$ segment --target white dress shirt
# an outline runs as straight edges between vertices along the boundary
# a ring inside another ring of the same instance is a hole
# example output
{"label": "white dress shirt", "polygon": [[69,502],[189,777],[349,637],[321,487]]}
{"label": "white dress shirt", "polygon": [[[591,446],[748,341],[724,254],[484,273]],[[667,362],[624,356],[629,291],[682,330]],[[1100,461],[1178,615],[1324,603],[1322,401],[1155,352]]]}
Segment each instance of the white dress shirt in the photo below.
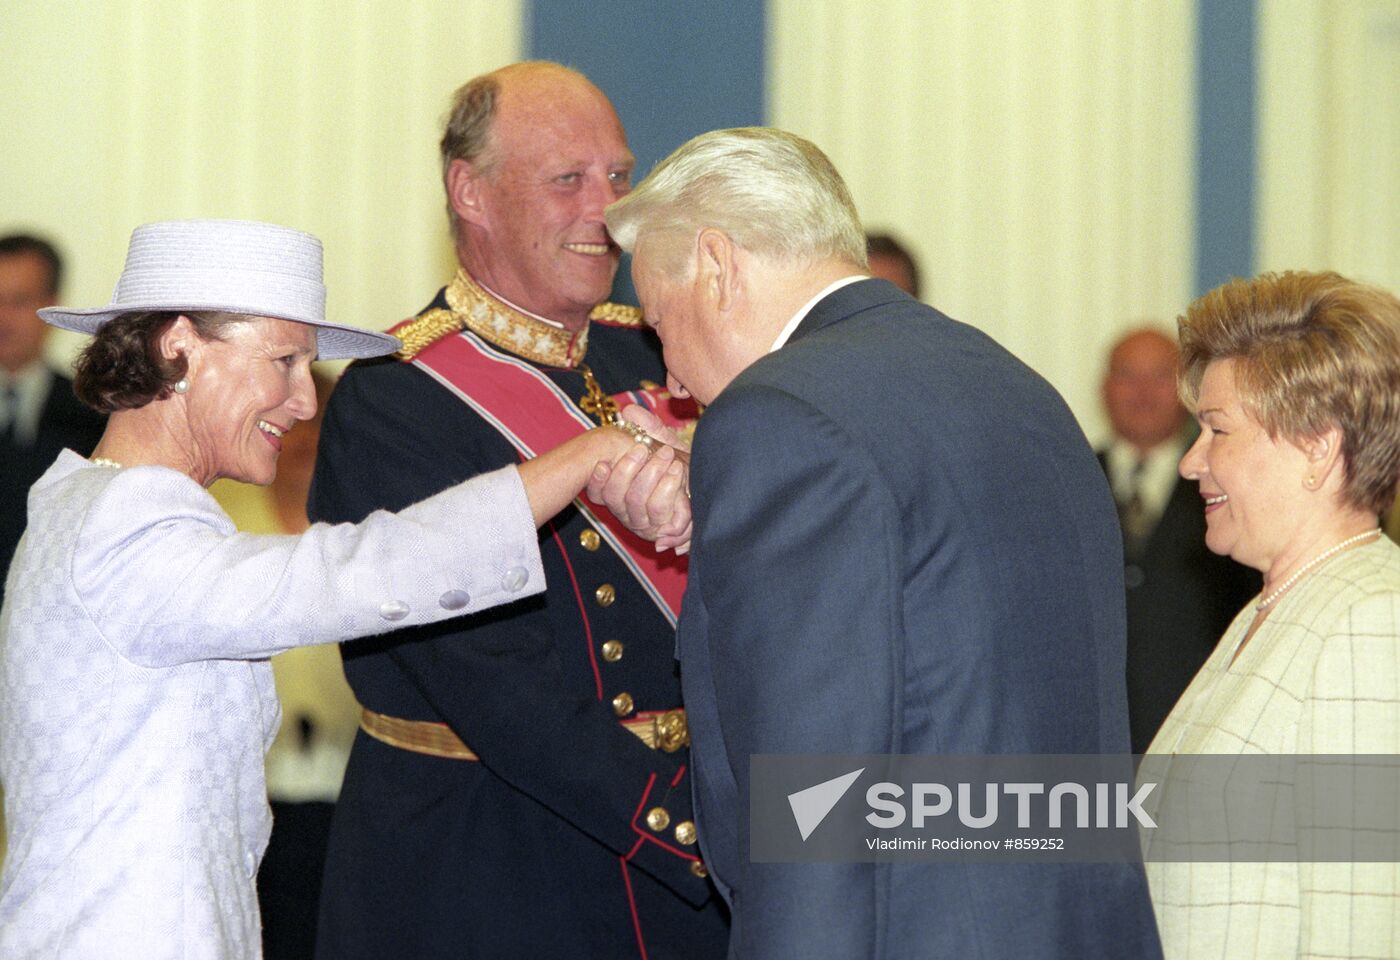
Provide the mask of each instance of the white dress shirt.
{"label": "white dress shirt", "polygon": [[780,332],[768,352],[773,353],[785,345],[802,321],[816,304],[826,297],[840,288],[859,281],[870,279],[869,275],[851,275],[840,279],[830,284],[805,303],[787,323]]}
{"label": "white dress shirt", "polygon": [[[29,446],[33,444],[37,435],[40,418],[54,380],[54,374],[42,362],[36,361],[13,373],[0,369],[0,432],[13,423],[15,441],[22,446]],[[13,408],[7,401],[12,390],[15,400]]]}
{"label": "white dress shirt", "polygon": [[[1185,449],[1181,437],[1175,436],[1169,441],[1153,448],[1146,456],[1138,482],[1138,493],[1145,515],[1150,521],[1148,529],[1155,527],[1179,479],[1178,466]],[[1141,455],[1135,446],[1116,438],[1106,449],[1107,472],[1115,499],[1120,503],[1125,503],[1132,498],[1132,476]]]}

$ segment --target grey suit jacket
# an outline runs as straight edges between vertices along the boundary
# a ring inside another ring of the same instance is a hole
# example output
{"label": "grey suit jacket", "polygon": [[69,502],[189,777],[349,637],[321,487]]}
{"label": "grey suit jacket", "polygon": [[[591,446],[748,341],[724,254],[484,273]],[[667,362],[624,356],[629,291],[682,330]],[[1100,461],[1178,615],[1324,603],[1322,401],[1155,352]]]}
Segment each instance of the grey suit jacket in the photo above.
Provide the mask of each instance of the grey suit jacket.
{"label": "grey suit jacket", "polygon": [[1121,548],[1113,504],[1102,473],[1069,410],[1051,386],[984,335],[918,303],[883,281],[862,281],[840,289],[818,302],[786,346],[749,367],[716,399],[698,426],[692,470],[695,523],[693,561],[677,642],[693,742],[699,834],[708,865],[733,907],[732,955],[745,958],[1064,957],[1154,957],[1160,953],[1140,866],[1051,864],[763,864],[748,859],[749,757],[761,753],[1127,753]]}

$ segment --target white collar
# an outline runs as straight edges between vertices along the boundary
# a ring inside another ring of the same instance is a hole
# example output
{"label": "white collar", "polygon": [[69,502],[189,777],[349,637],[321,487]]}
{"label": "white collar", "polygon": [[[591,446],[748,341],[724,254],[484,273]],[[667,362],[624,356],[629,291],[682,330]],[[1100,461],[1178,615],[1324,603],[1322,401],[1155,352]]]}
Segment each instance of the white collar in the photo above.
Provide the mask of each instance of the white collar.
{"label": "white collar", "polygon": [[800,324],[815,305],[830,294],[847,285],[870,278],[869,276],[856,274],[842,278],[830,284],[819,292],[803,305],[781,330],[768,352],[772,353],[783,347]]}

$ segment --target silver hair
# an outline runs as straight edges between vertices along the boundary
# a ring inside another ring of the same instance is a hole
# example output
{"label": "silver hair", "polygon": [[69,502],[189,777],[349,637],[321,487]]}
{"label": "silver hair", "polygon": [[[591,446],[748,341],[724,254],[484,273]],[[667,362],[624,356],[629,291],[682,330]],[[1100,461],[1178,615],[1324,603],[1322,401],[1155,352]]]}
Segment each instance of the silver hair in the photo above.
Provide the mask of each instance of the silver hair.
{"label": "silver hair", "polygon": [[[850,192],[831,161],[810,141],[774,128],[751,127],[713,131],[691,139],[666,158],[630,193],[607,207],[605,216],[612,239],[631,253],[643,236],[670,235],[671,241],[688,241],[706,227],[720,229],[746,251],[775,259],[804,261],[836,257],[864,270],[867,265],[865,235]],[[679,258],[676,250],[663,268],[675,273]]]}

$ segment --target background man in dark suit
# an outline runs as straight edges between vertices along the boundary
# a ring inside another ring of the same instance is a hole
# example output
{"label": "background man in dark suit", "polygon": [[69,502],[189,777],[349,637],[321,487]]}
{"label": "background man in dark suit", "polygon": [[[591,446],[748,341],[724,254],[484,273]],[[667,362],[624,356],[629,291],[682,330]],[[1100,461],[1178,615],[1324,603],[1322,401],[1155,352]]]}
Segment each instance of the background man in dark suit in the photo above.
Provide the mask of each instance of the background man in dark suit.
{"label": "background man in dark suit", "polygon": [[85,457],[92,452],[103,430],[106,419],[80,404],[73,394],[71,380],[45,365],[42,351],[50,327],[37,314],[38,309],[58,303],[63,264],[54,246],[41,238],[20,234],[0,237],[0,601],[4,596],[3,577],[26,524],[27,489],[47,470],[62,449],[69,448]]}
{"label": "background man in dark suit", "polygon": [[749,958],[1058,957],[1152,957],[1160,954],[1141,868],[1130,864],[777,864],[749,862],[750,756],[771,753],[1123,753],[1127,748],[1120,552],[1111,496],[1084,437],[1063,401],[1046,382],[984,335],[865,275],[865,239],[841,176],[816,146],[782,131],[752,128],[709,133],[684,145],[607,213],[611,234],[635,256],[633,274],[648,320],[660,334],[671,387],[709,405],[695,434],[691,479],[694,513],[693,561],[677,642],[692,736],[698,827],[706,861],[733,910],[732,956]]}
{"label": "background man in dark suit", "polygon": [[891,234],[874,232],[867,235],[867,263],[871,277],[887,280],[916,299],[921,299],[920,274],[916,260],[907,247]]}
{"label": "background man in dark suit", "polygon": [[[674,658],[674,620],[684,582],[684,563],[651,547],[631,553],[604,519],[578,503],[540,530],[547,593],[498,610],[343,646],[346,675],[365,712],[334,815],[318,933],[318,955],[327,958],[701,958],[722,955],[728,928],[699,857],[691,809],[684,716]],[[633,158],[613,106],[586,77],[555,64],[524,62],[473,79],[456,92],[441,143],[441,160],[459,271],[421,314],[394,329],[406,344],[399,357],[350,367],[328,401],[308,512],[313,520],[346,521],[415,501],[470,476],[511,463],[598,423],[625,392],[632,403],[665,376],[657,345],[633,308],[598,303],[608,294],[620,253],[607,236],[602,209],[629,189]]]}
{"label": "background man in dark suit", "polygon": [[1115,437],[1098,453],[1113,490],[1123,532],[1127,621],[1127,686],[1132,752],[1144,753],[1164,719],[1239,610],[1261,587],[1258,573],[1206,549],[1203,503],[1195,485],[1180,478],[1176,468],[1191,439],[1187,414],[1178,397],[1176,383],[1178,352],[1174,339],[1157,329],[1145,328],[1128,332],[1111,349],[1102,394]]}

